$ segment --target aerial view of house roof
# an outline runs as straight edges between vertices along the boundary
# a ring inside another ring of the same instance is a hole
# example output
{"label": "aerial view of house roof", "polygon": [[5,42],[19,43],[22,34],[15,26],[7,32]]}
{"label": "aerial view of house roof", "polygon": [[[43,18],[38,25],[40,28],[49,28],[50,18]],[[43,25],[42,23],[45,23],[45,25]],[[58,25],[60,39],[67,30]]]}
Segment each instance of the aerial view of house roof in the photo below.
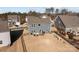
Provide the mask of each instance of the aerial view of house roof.
{"label": "aerial view of house roof", "polygon": [[64,15],[59,15],[60,19],[62,20],[66,27],[79,27],[79,17],[78,16],[74,16]]}
{"label": "aerial view of house roof", "polygon": [[7,20],[7,15],[5,14],[0,14],[0,20]]}
{"label": "aerial view of house roof", "polygon": [[36,24],[40,23],[44,23],[42,24],[49,23],[50,23],[50,17],[41,17],[31,16],[27,16],[28,22],[28,23],[32,24],[33,23],[38,23]]}
{"label": "aerial view of house roof", "polygon": [[0,32],[4,32],[9,31],[8,25],[8,21],[4,20],[0,20]]}

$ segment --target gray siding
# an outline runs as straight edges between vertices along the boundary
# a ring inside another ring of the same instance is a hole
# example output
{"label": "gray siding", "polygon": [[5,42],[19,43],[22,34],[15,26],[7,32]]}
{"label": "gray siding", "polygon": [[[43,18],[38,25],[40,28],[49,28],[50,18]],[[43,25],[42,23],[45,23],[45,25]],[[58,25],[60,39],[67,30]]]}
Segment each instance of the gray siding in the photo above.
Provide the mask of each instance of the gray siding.
{"label": "gray siding", "polygon": [[65,26],[59,17],[58,16],[55,20],[55,25],[58,30],[62,30],[65,31]]}
{"label": "gray siding", "polygon": [[38,33],[42,34],[42,32],[50,32],[50,26],[52,26],[48,23],[49,24],[40,24],[40,26],[37,25],[39,24],[35,24],[35,27],[34,25],[33,27],[34,24],[30,24],[29,27],[29,32],[32,33]]}

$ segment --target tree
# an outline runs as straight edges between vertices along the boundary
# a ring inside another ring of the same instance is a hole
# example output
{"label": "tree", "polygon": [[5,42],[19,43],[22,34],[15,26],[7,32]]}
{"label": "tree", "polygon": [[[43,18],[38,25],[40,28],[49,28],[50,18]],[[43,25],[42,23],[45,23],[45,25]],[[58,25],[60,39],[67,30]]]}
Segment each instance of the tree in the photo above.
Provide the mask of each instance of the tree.
{"label": "tree", "polygon": [[52,7],[50,8],[46,8],[45,12],[48,14],[53,14],[54,10],[54,8]]}
{"label": "tree", "polygon": [[56,9],[55,12],[57,15],[59,13],[59,9]]}
{"label": "tree", "polygon": [[46,8],[45,12],[46,14],[50,14],[50,9],[48,8]]}
{"label": "tree", "polygon": [[28,15],[33,16],[39,16],[40,13],[39,13],[35,11],[29,11]]}
{"label": "tree", "polygon": [[67,9],[62,9],[61,12],[61,14],[67,14],[68,10],[67,12]]}
{"label": "tree", "polygon": [[35,11],[33,11],[32,14],[33,16],[37,16],[37,12]]}
{"label": "tree", "polygon": [[50,11],[53,15],[54,10],[53,6],[52,8],[51,6]]}
{"label": "tree", "polygon": [[20,16],[20,20],[21,24],[25,23],[26,21],[25,20],[26,16],[23,14],[18,15]]}
{"label": "tree", "polygon": [[20,15],[23,13],[19,12],[17,13]]}

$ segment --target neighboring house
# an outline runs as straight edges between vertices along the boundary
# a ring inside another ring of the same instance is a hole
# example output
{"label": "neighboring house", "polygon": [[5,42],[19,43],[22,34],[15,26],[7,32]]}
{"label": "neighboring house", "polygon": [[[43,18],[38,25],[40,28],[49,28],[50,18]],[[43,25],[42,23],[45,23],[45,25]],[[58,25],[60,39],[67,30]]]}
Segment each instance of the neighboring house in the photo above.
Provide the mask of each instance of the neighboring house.
{"label": "neighboring house", "polygon": [[18,15],[9,15],[7,16],[8,18],[8,22],[10,23],[7,23],[11,26],[16,25],[20,25],[20,16]]}
{"label": "neighboring house", "polygon": [[54,21],[54,23],[56,27],[59,31],[62,31],[66,33],[70,33],[69,32],[74,34],[75,35],[79,35],[79,17],[77,16],[72,16],[64,15],[60,15],[56,17]]}
{"label": "neighboring house", "polygon": [[7,46],[11,44],[10,35],[10,31],[8,27],[8,21],[6,20],[1,20],[0,18],[0,47]]}
{"label": "neighboring house", "polygon": [[41,17],[43,16],[39,17],[33,16],[27,16],[27,20],[26,20],[28,24],[28,29],[31,34],[40,34],[47,33],[51,31],[51,20],[50,22],[51,18],[46,16]]}

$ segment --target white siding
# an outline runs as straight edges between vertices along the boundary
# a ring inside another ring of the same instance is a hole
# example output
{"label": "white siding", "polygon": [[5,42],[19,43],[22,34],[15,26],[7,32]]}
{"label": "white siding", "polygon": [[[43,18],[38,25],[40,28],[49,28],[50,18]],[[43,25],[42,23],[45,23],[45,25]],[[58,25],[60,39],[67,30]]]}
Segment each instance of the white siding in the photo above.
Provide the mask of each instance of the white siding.
{"label": "white siding", "polygon": [[79,35],[79,31],[78,27],[73,27],[71,28],[66,28],[65,32],[69,32],[71,30],[72,33],[74,30],[74,33],[72,34]]}
{"label": "white siding", "polygon": [[10,21],[15,23],[15,25],[17,25],[17,22],[20,23],[20,16],[16,15],[8,15],[8,20],[12,20]]}
{"label": "white siding", "polygon": [[65,32],[70,32],[71,29],[72,31],[72,28],[67,28],[66,27]]}
{"label": "white siding", "polygon": [[1,32],[0,35],[0,41],[2,41],[2,44],[0,44],[0,47],[7,46],[11,44],[10,36],[10,32]]}

